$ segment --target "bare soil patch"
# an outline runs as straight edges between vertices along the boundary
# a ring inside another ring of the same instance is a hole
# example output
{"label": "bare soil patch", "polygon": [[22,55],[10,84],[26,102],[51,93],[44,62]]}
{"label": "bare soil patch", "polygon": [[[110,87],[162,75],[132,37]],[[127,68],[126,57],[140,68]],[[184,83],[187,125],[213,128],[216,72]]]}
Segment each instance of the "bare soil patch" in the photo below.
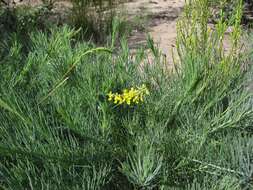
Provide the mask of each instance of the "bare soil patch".
{"label": "bare soil patch", "polygon": [[147,33],[153,38],[155,43],[159,46],[163,54],[167,56],[167,60],[171,65],[172,61],[171,55],[172,49],[175,45],[176,37],[176,23],[178,18],[182,12],[184,5],[184,0],[136,0],[125,4],[126,8],[130,15],[147,14],[148,20],[147,31],[139,31],[137,30],[133,32],[129,39],[129,44],[130,48],[135,49],[139,46],[144,44],[147,36]]}

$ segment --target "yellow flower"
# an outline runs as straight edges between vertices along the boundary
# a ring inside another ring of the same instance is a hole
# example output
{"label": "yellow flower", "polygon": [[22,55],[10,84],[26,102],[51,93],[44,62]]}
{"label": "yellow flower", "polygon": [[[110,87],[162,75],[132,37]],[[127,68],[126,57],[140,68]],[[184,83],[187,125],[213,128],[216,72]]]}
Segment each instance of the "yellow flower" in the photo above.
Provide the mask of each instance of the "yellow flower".
{"label": "yellow flower", "polygon": [[123,94],[127,94],[128,93],[128,89],[124,89],[123,92]]}
{"label": "yellow flower", "polygon": [[121,97],[117,92],[114,97],[114,104],[116,104],[121,101]]}
{"label": "yellow flower", "polygon": [[131,105],[131,99],[128,98],[126,101],[127,104],[130,105]]}
{"label": "yellow flower", "polygon": [[108,101],[112,101],[114,96],[114,95],[111,90],[108,94]]}
{"label": "yellow flower", "polygon": [[136,89],[132,87],[131,86],[130,90],[128,89],[123,89],[122,94],[115,93],[110,92],[106,95],[108,95],[108,101],[113,101],[114,103],[115,104],[120,105],[125,103],[128,105],[135,104],[139,104],[140,102],[144,102],[144,97],[145,95],[149,95],[149,91],[145,85],[140,86],[142,87],[137,87]]}

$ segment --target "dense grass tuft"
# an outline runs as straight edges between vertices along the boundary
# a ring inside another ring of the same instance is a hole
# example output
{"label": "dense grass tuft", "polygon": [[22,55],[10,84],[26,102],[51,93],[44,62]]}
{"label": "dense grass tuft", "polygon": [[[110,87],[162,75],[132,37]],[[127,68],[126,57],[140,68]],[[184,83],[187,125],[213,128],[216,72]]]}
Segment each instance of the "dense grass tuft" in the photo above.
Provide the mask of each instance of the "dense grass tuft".
{"label": "dense grass tuft", "polygon": [[[175,53],[175,66],[173,70],[168,70],[159,50],[149,37],[147,44],[153,58],[151,64],[146,51],[139,49],[134,57],[131,55],[125,39],[121,39],[121,46],[116,50],[114,37],[107,47],[97,47],[90,43],[79,42],[75,40],[76,31],[66,27],[52,29],[49,33],[35,32],[29,34],[29,48],[24,49],[18,39],[14,37],[7,40],[8,49],[1,44],[0,81],[0,186],[4,189],[76,189],[94,190],[103,189],[155,189],[210,190],[225,189],[230,190],[249,189],[253,188],[252,177],[253,173],[252,152],[253,140],[252,131],[253,111],[252,107],[253,99],[248,87],[248,81],[253,80],[244,66],[247,60],[239,49],[241,32],[240,23],[242,14],[241,9],[242,4],[238,1],[236,14],[229,21],[222,19],[211,29],[208,24],[209,14],[209,0],[195,0],[187,4],[183,15],[178,22],[177,55]],[[116,104],[108,100],[108,92],[120,93],[125,89],[136,88],[145,85],[149,92],[139,104]],[[228,26],[232,26],[231,41],[231,48],[226,52],[223,47],[223,39]],[[117,37],[117,27],[115,25],[112,36]]]}

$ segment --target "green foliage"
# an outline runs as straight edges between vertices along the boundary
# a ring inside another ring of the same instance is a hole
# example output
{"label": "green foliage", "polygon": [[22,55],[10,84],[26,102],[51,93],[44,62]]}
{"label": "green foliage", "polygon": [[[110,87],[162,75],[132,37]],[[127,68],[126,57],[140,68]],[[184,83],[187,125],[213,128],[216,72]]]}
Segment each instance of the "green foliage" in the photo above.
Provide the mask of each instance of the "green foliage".
{"label": "green foliage", "polygon": [[[2,48],[0,50],[0,57],[9,53],[5,50],[7,50],[11,47],[13,49],[17,46],[18,50],[27,53],[29,50],[30,42],[31,42],[29,34],[36,31],[41,31],[48,32],[49,28],[53,27],[53,23],[49,18],[50,12],[48,8],[44,6],[36,7],[20,6],[16,6],[18,7],[3,8],[2,13],[0,9],[0,33],[1,31],[0,40]],[[20,53],[22,52],[15,52]]]}
{"label": "green foliage", "polygon": [[35,30],[41,29],[45,29],[49,23],[44,19],[49,15],[49,10],[44,6],[37,7],[21,6],[16,6],[18,7],[9,8],[5,8],[0,16],[0,23],[4,26],[0,29],[3,30],[5,29],[7,33],[15,32],[18,33],[28,33]]}
{"label": "green foliage", "polygon": [[[209,28],[208,21],[210,14],[209,0],[194,0],[186,5],[184,13],[178,23],[177,54],[174,54],[175,66],[173,71],[167,70],[160,51],[149,37],[146,44],[153,56],[152,63],[143,49],[139,49],[133,58],[130,53],[126,40],[122,37],[119,49],[114,48],[115,39],[118,35],[118,22],[114,21],[111,41],[105,48],[97,47],[93,44],[77,41],[75,37],[78,32],[68,27],[54,28],[49,32],[36,31],[29,34],[29,48],[24,50],[23,45],[15,35],[1,45],[0,74],[0,185],[1,189],[85,189],[89,190],[120,189],[125,190],[134,189],[221,190],[225,189],[229,190],[252,189],[252,177],[253,173],[252,152],[253,140],[252,131],[253,117],[252,96],[248,89],[247,83],[253,78],[244,67],[245,59],[239,48],[241,32],[240,22],[242,14],[241,8],[242,4],[238,1],[236,14],[230,20],[220,19],[213,29]],[[146,85],[150,93],[139,105],[116,105],[109,101],[107,95],[110,91],[119,93],[123,90],[142,85]],[[234,27],[230,36],[230,49],[226,52],[223,47],[223,39],[228,26]]]}
{"label": "green foliage", "polygon": [[141,138],[137,139],[136,146],[135,144],[136,150],[128,151],[130,152],[128,156],[127,157],[127,161],[122,164],[122,173],[127,176],[128,180],[137,188],[148,188],[155,187],[156,184],[155,181],[158,176],[162,166],[162,157],[156,154],[156,150],[154,146],[152,140],[150,143],[150,139],[145,138]]}
{"label": "green foliage", "polygon": [[[236,9],[236,5],[237,1],[229,0],[221,0],[223,1],[217,0],[211,0],[211,5],[212,5],[214,9],[213,14],[213,19],[216,23],[218,16],[219,18],[219,12],[221,9],[224,13],[224,17],[227,19],[229,19],[234,13]],[[242,17],[242,23],[246,25],[251,26],[252,18],[253,15],[252,11],[253,5],[253,1],[249,0],[243,0],[242,3],[243,14]]]}
{"label": "green foliage", "polygon": [[71,20],[71,25],[78,29],[81,28],[82,30],[82,38],[90,38],[94,40],[96,42],[104,42],[107,40],[106,37],[111,32],[112,24],[113,20],[116,15],[117,9],[119,4],[120,4],[126,1],[123,0],[72,0],[73,6],[73,7],[70,18]]}

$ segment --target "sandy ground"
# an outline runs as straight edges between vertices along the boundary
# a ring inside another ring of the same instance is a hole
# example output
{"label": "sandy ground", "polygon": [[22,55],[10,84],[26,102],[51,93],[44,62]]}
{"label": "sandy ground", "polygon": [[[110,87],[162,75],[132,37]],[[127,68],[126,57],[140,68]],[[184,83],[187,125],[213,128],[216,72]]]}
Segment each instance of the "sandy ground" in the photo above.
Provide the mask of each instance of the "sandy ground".
{"label": "sandy ground", "polygon": [[184,0],[136,0],[133,2],[128,3],[124,6],[130,15],[138,15],[147,14],[148,18],[147,31],[138,31],[134,31],[132,36],[129,39],[129,43],[131,48],[136,48],[146,42],[145,41],[147,36],[146,32],[153,38],[155,43],[159,46],[162,52],[167,58],[169,63],[172,63],[171,55],[172,49],[175,43],[176,37],[176,23],[178,18],[182,12],[184,5]]}
{"label": "sandy ground", "polygon": [[[184,4],[184,0],[130,0],[130,2],[124,3],[121,11],[126,12],[128,17],[131,18],[138,16],[143,17],[147,16],[148,18],[147,29],[144,31],[139,31],[137,30],[133,32],[133,34],[129,39],[130,47],[133,49],[144,43],[146,41],[147,33],[151,35],[154,40],[159,46],[164,54],[168,55],[169,50],[170,52],[171,46],[175,43],[176,33],[176,21],[178,17],[182,11]],[[67,0],[56,0],[56,1],[53,11],[56,12],[63,12],[67,10],[72,8],[71,2]],[[42,0],[9,0],[15,2],[16,4],[23,5],[36,6],[42,4]]]}
{"label": "sandy ground", "polygon": [[[148,33],[151,36],[156,44],[161,50],[162,54],[166,55],[168,63],[172,66],[172,50],[175,46],[176,38],[176,25],[178,17],[181,15],[186,0],[128,0],[131,2],[124,3],[120,9],[119,7],[119,13],[126,14],[127,18],[131,20],[132,19],[132,23],[137,22],[133,19],[140,16],[140,25],[143,21],[144,25],[144,29],[138,29],[134,30],[128,40],[129,46],[133,53],[139,47],[145,45]],[[56,0],[55,6],[52,12],[59,13],[68,12],[72,7],[72,3],[68,0]],[[19,4],[27,4],[31,6],[35,6],[41,4],[43,0],[24,0],[20,2],[20,0],[13,0],[21,3]],[[229,45],[225,43],[223,48],[228,49]]]}

